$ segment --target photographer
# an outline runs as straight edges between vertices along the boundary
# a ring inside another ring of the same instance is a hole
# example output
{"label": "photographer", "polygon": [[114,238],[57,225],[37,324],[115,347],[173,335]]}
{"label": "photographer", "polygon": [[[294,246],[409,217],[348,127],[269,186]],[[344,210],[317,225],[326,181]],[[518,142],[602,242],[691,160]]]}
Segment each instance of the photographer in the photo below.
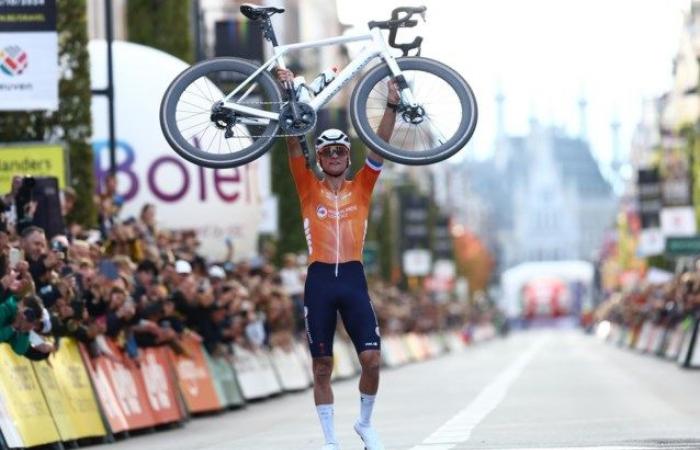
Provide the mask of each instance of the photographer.
{"label": "photographer", "polygon": [[25,258],[29,265],[29,271],[34,282],[37,290],[41,290],[46,285],[50,282],[51,271],[59,269],[65,254],[63,246],[57,243],[52,249],[48,250],[45,232],[40,228],[32,225],[24,229],[21,235],[21,243]]}
{"label": "photographer", "polygon": [[30,331],[43,327],[42,319],[43,313],[43,308],[40,299],[33,295],[27,295],[18,303],[12,294],[0,306],[0,342],[4,342],[8,343],[16,354],[21,355],[25,355],[30,348]]}
{"label": "photographer", "polygon": [[32,192],[36,184],[34,177],[14,177],[12,187],[13,188],[16,219],[16,233],[22,235],[25,229],[33,225],[35,211],[36,213],[37,203],[33,197]]}

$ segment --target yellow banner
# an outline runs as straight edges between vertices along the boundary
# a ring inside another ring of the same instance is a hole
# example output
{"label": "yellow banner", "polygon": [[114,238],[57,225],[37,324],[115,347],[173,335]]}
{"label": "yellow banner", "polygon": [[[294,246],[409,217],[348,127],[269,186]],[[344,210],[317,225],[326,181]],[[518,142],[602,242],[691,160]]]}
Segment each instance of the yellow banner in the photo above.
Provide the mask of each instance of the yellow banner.
{"label": "yellow banner", "polygon": [[3,343],[0,348],[0,394],[3,398],[5,406],[21,437],[25,447],[29,447],[59,441],[59,435],[33,370],[30,360],[15,354],[7,344]]}
{"label": "yellow banner", "polygon": [[69,417],[74,425],[77,438],[104,436],[106,432],[98,408],[95,396],[87,372],[80,354],[77,342],[71,338],[61,338],[59,351],[52,355],[50,359],[58,386],[62,392]]}
{"label": "yellow banner", "polygon": [[69,408],[67,404],[68,399],[64,395],[59,386],[56,379],[53,368],[44,360],[39,362],[32,362],[36,376],[43,392],[50,411],[59,432],[62,441],[67,441],[79,438],[76,431],[77,424],[71,416]]}
{"label": "yellow banner", "polygon": [[16,175],[49,176],[54,176],[58,178],[59,188],[64,188],[66,179],[66,167],[63,147],[56,145],[31,144],[29,145],[0,147],[0,195],[10,191],[12,177]]}

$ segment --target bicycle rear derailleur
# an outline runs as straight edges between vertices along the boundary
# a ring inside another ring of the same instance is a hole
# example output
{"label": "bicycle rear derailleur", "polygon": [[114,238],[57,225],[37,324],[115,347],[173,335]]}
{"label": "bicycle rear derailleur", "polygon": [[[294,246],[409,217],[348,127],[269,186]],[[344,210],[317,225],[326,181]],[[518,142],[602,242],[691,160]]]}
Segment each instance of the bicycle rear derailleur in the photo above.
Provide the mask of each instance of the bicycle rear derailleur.
{"label": "bicycle rear derailleur", "polygon": [[[309,104],[301,102],[295,102],[294,105],[287,103],[282,106],[279,115],[279,121],[280,127],[286,134],[295,135],[302,135],[312,130],[315,126],[317,117],[316,112]],[[294,119],[294,106],[297,110],[297,120]]]}
{"label": "bicycle rear derailleur", "polygon": [[234,136],[233,128],[237,123],[236,113],[232,110],[224,107],[223,102],[219,102],[212,106],[210,120],[217,128],[225,130],[225,138],[230,138]]}

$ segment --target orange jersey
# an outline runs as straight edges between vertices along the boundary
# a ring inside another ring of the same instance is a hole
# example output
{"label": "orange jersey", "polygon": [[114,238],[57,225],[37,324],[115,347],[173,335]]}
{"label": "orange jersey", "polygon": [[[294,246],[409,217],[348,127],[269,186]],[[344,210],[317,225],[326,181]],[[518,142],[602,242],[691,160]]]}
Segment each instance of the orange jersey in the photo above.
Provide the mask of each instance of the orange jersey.
{"label": "orange jersey", "polygon": [[290,157],[290,166],[300,199],[303,222],[309,253],[309,264],[314,261],[335,264],[351,261],[362,261],[362,254],[367,225],[372,190],[382,168],[367,160],[352,181],[344,181],[340,191],[336,194],[323,182],[317,179],[311,170],[307,169],[304,156]]}

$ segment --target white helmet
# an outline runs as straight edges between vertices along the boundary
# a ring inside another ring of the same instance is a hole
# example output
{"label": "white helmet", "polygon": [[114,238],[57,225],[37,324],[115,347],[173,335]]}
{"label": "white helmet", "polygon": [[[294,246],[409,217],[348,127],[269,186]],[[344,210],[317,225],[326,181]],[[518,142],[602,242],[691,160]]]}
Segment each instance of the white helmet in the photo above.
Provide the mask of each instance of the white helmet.
{"label": "white helmet", "polygon": [[343,132],[341,130],[332,128],[324,131],[318,136],[315,143],[315,147],[317,152],[324,147],[331,145],[341,145],[346,147],[350,150],[350,141],[347,135]]}

